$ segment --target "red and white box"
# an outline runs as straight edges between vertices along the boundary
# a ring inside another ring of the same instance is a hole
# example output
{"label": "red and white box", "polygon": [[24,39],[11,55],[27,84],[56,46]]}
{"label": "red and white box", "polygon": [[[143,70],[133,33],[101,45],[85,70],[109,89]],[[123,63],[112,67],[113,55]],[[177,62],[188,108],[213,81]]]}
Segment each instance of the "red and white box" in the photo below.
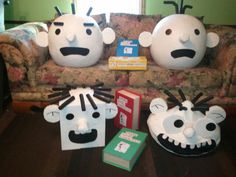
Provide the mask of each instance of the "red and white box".
{"label": "red and white box", "polygon": [[139,129],[140,124],[140,120],[141,102],[142,98],[141,94],[138,93],[127,89],[120,89],[115,92],[115,102],[118,108],[118,113],[117,115],[114,119],[114,125],[119,128],[123,128],[124,127],[132,129]]}

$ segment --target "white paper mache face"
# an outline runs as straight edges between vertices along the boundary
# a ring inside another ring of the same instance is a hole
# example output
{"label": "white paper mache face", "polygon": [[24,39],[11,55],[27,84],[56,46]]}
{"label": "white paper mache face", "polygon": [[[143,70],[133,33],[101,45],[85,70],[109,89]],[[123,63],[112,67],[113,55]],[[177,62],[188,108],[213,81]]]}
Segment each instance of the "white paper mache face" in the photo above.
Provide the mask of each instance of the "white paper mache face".
{"label": "white paper mache face", "polygon": [[48,33],[44,32],[39,33],[36,38],[36,43],[43,47],[49,47],[49,51],[51,55],[53,60],[59,65],[63,66],[80,67],[85,67],[93,65],[97,63],[101,56],[103,51],[103,43],[108,44],[112,43],[115,39],[115,35],[114,31],[110,28],[105,28],[102,32],[100,29],[96,21],[92,17],[88,16],[79,16],[75,14],[66,14],[60,16],[53,21],[49,29]]}
{"label": "white paper mache face", "polygon": [[94,86],[96,87],[76,88],[70,89],[69,87],[61,89],[62,88],[56,88],[57,92],[54,93],[48,96],[56,101],[61,100],[58,105],[53,104],[48,106],[44,109],[44,118],[49,122],[54,123],[60,121],[61,139],[61,144],[62,150],[68,150],[86,148],[104,146],[105,144],[105,120],[110,119],[116,116],[117,112],[117,106],[113,103],[110,102],[113,96],[106,92],[107,88],[104,88],[100,86]]}
{"label": "white paper mache face", "polygon": [[142,32],[139,37],[140,44],[144,47],[150,47],[150,51],[153,58],[156,63],[161,66],[165,68],[172,69],[183,69],[195,67],[196,65],[200,63],[204,56],[207,47],[211,48],[216,46],[219,42],[219,38],[217,34],[212,32],[207,33],[206,30],[201,21],[194,17],[189,15],[183,14],[176,14],[165,17],[161,20],[155,27],[152,33],[148,32]]}
{"label": "white paper mache face", "polygon": [[221,139],[219,123],[223,121],[226,117],[226,113],[221,107],[217,106],[207,106],[206,102],[210,100],[213,97],[207,97],[199,101],[197,101],[201,95],[200,94],[190,101],[186,99],[182,92],[183,91],[179,91],[183,101],[182,103],[168,91],[164,91],[171,97],[167,98],[172,102],[177,105],[169,110],[166,101],[161,98],[157,98],[152,100],[150,104],[150,109],[151,113],[147,121],[149,128],[151,134],[154,140],[162,147],[168,151],[183,156],[197,156],[205,154],[210,152],[216,148],[219,144]]}

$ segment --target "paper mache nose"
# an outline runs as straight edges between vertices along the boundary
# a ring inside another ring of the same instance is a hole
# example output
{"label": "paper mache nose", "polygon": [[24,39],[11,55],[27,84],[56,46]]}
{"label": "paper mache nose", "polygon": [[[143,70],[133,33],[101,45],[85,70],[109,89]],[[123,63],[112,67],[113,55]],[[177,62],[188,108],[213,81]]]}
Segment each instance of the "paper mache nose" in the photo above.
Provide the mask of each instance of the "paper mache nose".
{"label": "paper mache nose", "polygon": [[179,39],[181,43],[187,43],[185,42],[189,41],[189,35],[187,33],[183,33],[180,37]]}
{"label": "paper mache nose", "polygon": [[76,35],[72,34],[67,34],[66,38],[68,42],[72,42],[76,39]]}
{"label": "paper mache nose", "polygon": [[192,127],[188,127],[184,129],[183,133],[185,137],[190,138],[194,136],[195,132],[195,131]]}
{"label": "paper mache nose", "polygon": [[85,133],[86,133],[90,132],[89,125],[86,119],[82,118],[83,119],[79,119],[77,123],[77,127],[75,128],[77,128],[76,132],[84,134]]}

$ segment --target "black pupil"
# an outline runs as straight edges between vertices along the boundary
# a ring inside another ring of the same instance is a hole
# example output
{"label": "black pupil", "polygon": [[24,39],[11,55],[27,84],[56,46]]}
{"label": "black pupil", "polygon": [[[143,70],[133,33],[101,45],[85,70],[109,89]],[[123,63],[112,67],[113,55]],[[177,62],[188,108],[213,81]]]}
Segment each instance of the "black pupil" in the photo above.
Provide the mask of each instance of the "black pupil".
{"label": "black pupil", "polygon": [[169,35],[173,32],[172,31],[171,29],[167,29],[165,33],[167,34],[165,35]]}
{"label": "black pupil", "polygon": [[200,33],[201,32],[197,29],[194,30],[196,31],[194,31],[196,35],[199,35]]}
{"label": "black pupil", "polygon": [[179,128],[183,126],[183,121],[179,119],[175,121],[174,124],[175,127]]}
{"label": "black pupil", "polygon": [[61,30],[60,29],[56,29],[55,32],[56,35],[60,34]]}
{"label": "black pupil", "polygon": [[209,123],[206,125],[206,129],[209,131],[214,131],[216,129],[216,125],[213,123]]}
{"label": "black pupil", "polygon": [[66,119],[71,120],[74,118],[74,115],[70,113],[71,114],[67,114],[66,117]]}
{"label": "black pupil", "polygon": [[93,118],[98,118],[100,115],[100,113],[98,112],[94,112],[92,115]]}
{"label": "black pupil", "polygon": [[86,33],[89,35],[93,34],[91,33],[93,32],[89,29],[86,29]]}

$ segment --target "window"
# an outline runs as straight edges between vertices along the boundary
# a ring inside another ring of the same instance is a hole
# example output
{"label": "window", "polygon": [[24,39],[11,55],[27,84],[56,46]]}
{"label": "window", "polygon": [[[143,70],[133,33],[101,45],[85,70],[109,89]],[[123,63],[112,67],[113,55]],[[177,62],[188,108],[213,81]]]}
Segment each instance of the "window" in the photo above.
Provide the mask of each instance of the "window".
{"label": "window", "polygon": [[74,0],[75,6],[76,4],[77,13],[81,15],[86,15],[87,12],[90,7],[94,8],[93,9],[91,14],[95,14],[106,13],[107,19],[109,19],[109,14],[112,12],[129,13],[136,14],[140,14],[144,13],[143,8],[144,10],[144,0]]}

